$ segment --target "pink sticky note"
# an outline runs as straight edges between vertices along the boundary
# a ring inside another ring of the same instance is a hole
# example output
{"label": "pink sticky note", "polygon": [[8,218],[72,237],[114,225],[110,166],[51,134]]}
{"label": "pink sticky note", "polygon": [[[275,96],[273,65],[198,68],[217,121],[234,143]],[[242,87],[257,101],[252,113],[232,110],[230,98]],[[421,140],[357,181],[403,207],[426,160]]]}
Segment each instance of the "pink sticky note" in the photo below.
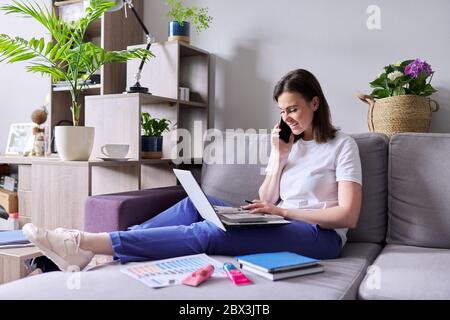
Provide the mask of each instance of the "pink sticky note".
{"label": "pink sticky note", "polygon": [[198,286],[198,285],[206,280],[211,277],[214,271],[214,266],[210,264],[199,269],[192,273],[182,281],[182,284],[193,286]]}

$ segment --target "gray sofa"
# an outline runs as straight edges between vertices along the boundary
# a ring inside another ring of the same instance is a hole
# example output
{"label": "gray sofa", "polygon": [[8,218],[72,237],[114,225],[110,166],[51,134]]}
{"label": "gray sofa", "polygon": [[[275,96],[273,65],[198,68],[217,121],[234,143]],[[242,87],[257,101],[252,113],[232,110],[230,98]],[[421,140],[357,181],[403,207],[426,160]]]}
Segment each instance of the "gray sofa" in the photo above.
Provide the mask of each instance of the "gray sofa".
{"label": "gray sofa", "polygon": [[[0,298],[7,299],[231,299],[450,299],[450,274],[446,271],[450,264],[450,199],[448,195],[450,182],[450,168],[446,158],[450,153],[450,134],[402,134],[394,136],[390,141],[382,134],[369,133],[353,135],[359,147],[362,162],[363,178],[363,206],[357,228],[348,232],[348,240],[340,258],[323,261],[325,272],[318,274],[272,282],[252,274],[246,273],[256,284],[244,287],[236,287],[227,279],[217,279],[205,283],[197,288],[178,286],[155,290],[147,287],[120,272],[122,266],[118,264],[108,265],[76,275],[59,272],[51,272],[17,281],[0,286]],[[89,198],[86,204],[86,231],[109,231],[123,229],[130,225],[144,221],[186,196],[179,186],[124,194],[97,196]],[[261,173],[262,165],[258,164],[229,165],[225,164],[204,164],[202,171],[202,186],[206,193],[214,195],[239,206],[243,199],[257,198],[257,190],[264,177]],[[248,136],[245,141],[245,149],[247,153],[269,145],[255,136]],[[235,261],[233,257],[212,256],[222,261]],[[75,275],[79,288],[69,289]]]}

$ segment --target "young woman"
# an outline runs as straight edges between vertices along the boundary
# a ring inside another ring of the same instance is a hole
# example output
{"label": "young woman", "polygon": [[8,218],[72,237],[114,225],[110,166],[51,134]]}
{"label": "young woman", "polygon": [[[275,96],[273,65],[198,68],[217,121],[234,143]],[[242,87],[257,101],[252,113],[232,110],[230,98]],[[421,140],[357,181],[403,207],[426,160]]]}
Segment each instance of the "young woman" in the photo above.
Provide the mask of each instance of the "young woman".
{"label": "young woman", "polygon": [[[292,132],[288,144],[279,139],[279,123],[275,125],[272,135],[272,148],[266,177],[259,190],[259,198],[243,208],[285,217],[292,222],[286,225],[260,228],[251,226],[224,232],[213,224],[202,219],[190,200],[186,198],[153,218],[126,231],[94,234],[75,230],[56,229],[52,231],[38,228],[31,224],[24,225],[23,230],[28,239],[33,243],[63,271],[75,266],[83,269],[90,261],[94,254],[112,255],[122,263],[137,261],[153,260],[199,253],[226,255],[239,255],[264,252],[289,251],[320,259],[337,258],[346,241],[346,230],[356,226],[361,208],[362,188],[361,167],[358,148],[354,140],[333,127],[328,104],[317,79],[308,71],[300,69],[286,74],[275,87],[273,96],[278,105],[282,119],[288,124]],[[219,199],[208,196],[214,205],[228,205]]]}

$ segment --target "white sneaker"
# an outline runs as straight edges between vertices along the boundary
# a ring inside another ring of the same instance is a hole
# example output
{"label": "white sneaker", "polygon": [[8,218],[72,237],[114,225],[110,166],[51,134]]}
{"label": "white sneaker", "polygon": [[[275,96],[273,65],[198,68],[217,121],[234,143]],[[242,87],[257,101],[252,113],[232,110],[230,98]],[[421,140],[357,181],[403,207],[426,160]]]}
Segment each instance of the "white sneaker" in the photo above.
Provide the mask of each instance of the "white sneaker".
{"label": "white sneaker", "polygon": [[71,267],[78,267],[80,271],[88,265],[95,253],[80,248],[81,232],[77,230],[67,230],[58,228],[58,231],[45,230],[37,227],[30,223],[23,226],[22,230],[27,239],[39,248],[41,252],[57,265],[62,271],[73,271],[68,269]]}

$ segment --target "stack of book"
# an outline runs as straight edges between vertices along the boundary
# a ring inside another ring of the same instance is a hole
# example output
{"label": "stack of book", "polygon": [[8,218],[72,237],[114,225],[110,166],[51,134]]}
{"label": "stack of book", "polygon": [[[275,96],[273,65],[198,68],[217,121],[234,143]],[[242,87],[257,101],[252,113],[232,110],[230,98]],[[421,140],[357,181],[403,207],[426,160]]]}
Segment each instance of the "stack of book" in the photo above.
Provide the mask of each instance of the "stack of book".
{"label": "stack of book", "polygon": [[315,259],[289,252],[274,252],[270,253],[264,253],[240,256],[236,257],[243,271],[249,271],[273,281],[288,278],[315,273],[322,272],[324,271],[324,267],[319,262],[321,261]]}
{"label": "stack of book", "polygon": [[33,245],[25,236],[22,231],[23,230],[17,230],[15,231],[1,231],[0,234],[0,249],[12,248],[23,247],[33,246]]}

